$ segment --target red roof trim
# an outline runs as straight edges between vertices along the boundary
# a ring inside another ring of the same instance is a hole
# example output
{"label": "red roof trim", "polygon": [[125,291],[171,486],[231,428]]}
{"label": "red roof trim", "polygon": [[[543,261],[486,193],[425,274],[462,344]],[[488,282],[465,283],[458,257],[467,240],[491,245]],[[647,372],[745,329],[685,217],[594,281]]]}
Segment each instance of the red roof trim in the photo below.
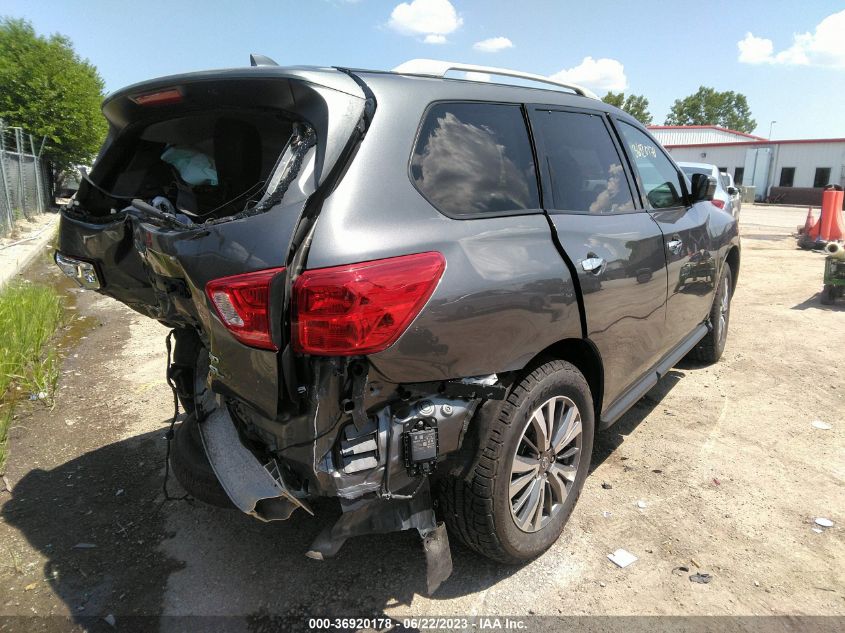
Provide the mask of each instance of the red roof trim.
{"label": "red roof trim", "polygon": [[705,129],[710,129],[733,134],[749,138],[760,140],[768,140],[763,137],[758,136],[718,126],[712,125],[689,125],[687,126],[653,125],[648,127],[648,129],[665,130]]}
{"label": "red roof trim", "polygon": [[769,140],[757,141],[726,142],[712,143],[666,144],[663,146],[668,149],[674,148],[707,147],[742,146],[752,146],[788,144],[803,144],[836,143],[845,143],[845,138],[832,138],[828,139],[797,139],[770,141]]}

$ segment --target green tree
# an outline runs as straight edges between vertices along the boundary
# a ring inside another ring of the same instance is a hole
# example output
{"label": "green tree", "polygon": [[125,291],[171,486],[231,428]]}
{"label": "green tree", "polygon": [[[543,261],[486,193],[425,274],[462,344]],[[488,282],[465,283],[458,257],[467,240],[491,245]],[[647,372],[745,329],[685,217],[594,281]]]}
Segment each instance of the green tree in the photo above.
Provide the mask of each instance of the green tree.
{"label": "green tree", "polygon": [[640,95],[630,94],[626,97],[624,92],[615,93],[609,91],[602,99],[604,102],[624,110],[645,125],[651,124],[653,120],[652,116],[648,109],[649,107],[649,100],[644,96]]}
{"label": "green tree", "polygon": [[666,120],[666,125],[715,125],[742,132],[749,133],[755,129],[757,123],[751,116],[751,112],[745,95],[731,91],[719,92],[712,88],[701,86],[695,94],[686,97],[675,101]]}
{"label": "green tree", "polygon": [[107,133],[107,124],[100,111],[104,85],[95,67],[76,53],[68,37],[57,34],[46,37],[38,36],[31,24],[24,20],[5,18],[0,20],[0,117],[8,125],[21,127],[35,138],[37,153],[42,139],[46,139],[43,156],[50,164],[54,183],[58,186],[62,173],[79,163],[88,163],[94,158]]}

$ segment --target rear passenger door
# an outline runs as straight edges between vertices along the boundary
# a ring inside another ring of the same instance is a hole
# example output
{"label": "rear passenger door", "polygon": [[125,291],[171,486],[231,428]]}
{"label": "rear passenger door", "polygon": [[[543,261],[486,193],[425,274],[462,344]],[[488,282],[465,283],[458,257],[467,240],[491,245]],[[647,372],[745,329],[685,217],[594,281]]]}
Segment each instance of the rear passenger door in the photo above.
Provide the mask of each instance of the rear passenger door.
{"label": "rear passenger door", "polygon": [[661,231],[652,216],[635,203],[634,184],[624,166],[623,154],[610,129],[606,115],[600,112],[544,106],[531,106],[529,110],[543,184],[544,206],[554,226],[557,237],[577,276],[583,298],[588,336],[600,352],[604,367],[604,411],[656,362],[663,350],[667,276]]}
{"label": "rear passenger door", "polygon": [[684,177],[657,142],[641,129],[621,119],[614,120],[631,161],[635,165],[642,202],[663,231],[669,284],[668,291],[665,343],[667,350],[682,341],[706,318],[711,305],[716,281],[717,267],[714,249],[708,227],[712,203],[705,201],[689,206]]}

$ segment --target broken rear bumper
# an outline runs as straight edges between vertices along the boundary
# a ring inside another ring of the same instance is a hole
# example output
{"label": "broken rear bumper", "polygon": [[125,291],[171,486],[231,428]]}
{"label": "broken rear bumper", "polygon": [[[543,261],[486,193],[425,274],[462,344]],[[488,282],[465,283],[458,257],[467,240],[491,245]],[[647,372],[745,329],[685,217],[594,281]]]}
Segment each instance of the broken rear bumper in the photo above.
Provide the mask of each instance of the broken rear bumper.
{"label": "broken rear bumper", "polygon": [[305,501],[296,497],[287,487],[281,475],[278,463],[272,458],[264,465],[241,442],[229,412],[225,406],[218,406],[199,426],[203,446],[214,473],[234,505],[243,512],[263,521],[286,520],[299,507],[313,515],[313,512]]}
{"label": "broken rear bumper", "polygon": [[[411,494],[366,496],[353,500],[340,498],[343,514],[337,522],[325,528],[316,538],[306,553],[308,557],[319,560],[334,556],[348,538],[359,535],[416,529],[421,536],[427,563],[427,586],[430,594],[452,574],[452,563],[448,537],[444,524],[437,522],[433,507],[428,478],[423,477]],[[284,480],[281,468],[274,457],[264,464],[242,443],[233,419],[226,406],[221,404],[209,414],[199,426],[202,443],[210,464],[220,483],[235,506],[243,512],[263,521],[287,520],[298,507],[314,515],[303,495],[291,490]]]}

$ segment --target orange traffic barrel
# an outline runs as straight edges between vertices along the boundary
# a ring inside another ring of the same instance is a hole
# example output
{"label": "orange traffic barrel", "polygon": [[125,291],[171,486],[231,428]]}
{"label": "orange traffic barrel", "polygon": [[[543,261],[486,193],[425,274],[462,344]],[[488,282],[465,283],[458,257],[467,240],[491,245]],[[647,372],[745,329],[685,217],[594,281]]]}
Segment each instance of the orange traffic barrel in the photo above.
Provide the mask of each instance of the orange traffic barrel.
{"label": "orange traffic barrel", "polygon": [[843,198],[845,197],[845,192],[839,185],[828,185],[823,192],[821,217],[818,223],[819,227],[819,234],[817,238],[825,242],[842,240],[845,233],[845,224],[842,217]]}

